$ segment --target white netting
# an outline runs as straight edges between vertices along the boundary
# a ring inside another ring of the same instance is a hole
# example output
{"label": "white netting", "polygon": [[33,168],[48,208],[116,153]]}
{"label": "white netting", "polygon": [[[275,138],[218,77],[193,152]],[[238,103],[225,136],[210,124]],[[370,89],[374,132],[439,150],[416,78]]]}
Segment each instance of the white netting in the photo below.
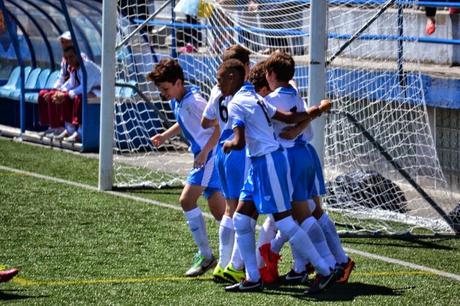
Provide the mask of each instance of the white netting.
{"label": "white netting", "polygon": [[[417,44],[412,39],[398,40],[398,36],[410,37],[417,35],[411,26],[415,19],[414,3],[405,2],[403,15],[398,15],[398,8],[393,1],[390,5],[382,1],[343,1],[329,1],[328,16],[328,58],[333,59],[328,67],[327,93],[334,105],[333,113],[328,117],[326,129],[325,171],[329,192],[325,202],[328,209],[340,223],[350,225],[349,230],[383,231],[393,233],[425,228],[437,232],[451,232],[450,228],[440,215],[439,211],[451,212],[457,204],[448,188],[439,164],[430,131],[424,100],[421,75],[417,70]],[[291,53],[296,61],[296,79],[301,95],[307,97],[308,45],[310,9],[308,1],[247,1],[204,1],[208,6],[200,10],[199,17],[179,15],[173,18],[170,4],[138,30],[139,26],[166,2],[160,1],[119,1],[117,68],[117,81],[136,85],[141,94],[126,87],[118,88],[115,109],[116,118],[114,167],[116,186],[158,186],[181,184],[192,163],[186,144],[181,138],[176,138],[160,149],[153,148],[149,140],[151,136],[166,129],[174,120],[168,102],[161,101],[156,87],[145,80],[145,76],[159,59],[166,57],[177,57],[184,70],[187,83],[198,85],[206,98],[215,82],[215,74],[225,48],[236,43],[242,44],[252,51],[251,61],[255,63],[271,51],[278,49]],[[419,185],[440,209],[436,209],[414,189]],[[340,52],[342,46],[361,28],[363,33]],[[372,144],[359,127],[363,128],[376,140],[377,146]],[[366,27],[367,23],[382,9],[382,14]],[[360,126],[353,124],[356,119]]]}

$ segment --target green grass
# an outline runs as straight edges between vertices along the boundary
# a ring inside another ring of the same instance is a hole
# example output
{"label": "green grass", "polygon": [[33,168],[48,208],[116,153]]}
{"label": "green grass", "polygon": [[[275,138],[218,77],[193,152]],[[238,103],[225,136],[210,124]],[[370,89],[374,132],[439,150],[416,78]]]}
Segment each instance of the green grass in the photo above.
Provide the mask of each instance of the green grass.
{"label": "green grass", "polygon": [[[223,285],[213,283],[209,273],[197,280],[181,277],[190,264],[195,248],[181,212],[94,191],[0,170],[0,265],[21,266],[21,273],[12,282],[0,285],[0,302],[28,305],[108,304],[231,305],[273,305],[304,304],[308,302],[369,304],[409,305],[424,304],[455,305],[460,291],[460,282],[425,272],[360,256],[352,255],[358,266],[347,285],[337,286],[316,297],[306,297],[302,294],[305,288],[298,286],[271,287],[259,294],[229,294],[224,292]],[[94,186],[97,186],[97,160],[56,150],[17,143],[0,138],[0,165],[65,179]],[[451,239],[426,239],[411,241],[388,239],[364,239],[348,238],[343,240],[346,247],[394,258],[460,275],[460,241]],[[180,189],[136,191],[135,195],[177,205]],[[212,248],[217,252],[217,224],[211,220],[206,220]],[[290,251],[285,247],[280,269],[283,273],[290,268]]]}

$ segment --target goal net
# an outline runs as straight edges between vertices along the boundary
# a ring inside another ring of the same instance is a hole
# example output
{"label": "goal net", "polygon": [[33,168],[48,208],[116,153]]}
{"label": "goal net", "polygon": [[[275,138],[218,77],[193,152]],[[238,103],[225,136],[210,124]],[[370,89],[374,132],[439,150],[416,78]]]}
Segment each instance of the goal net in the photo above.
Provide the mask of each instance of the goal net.
{"label": "goal net", "polygon": [[[365,1],[329,0],[327,15],[327,95],[333,102],[333,111],[327,116],[324,158],[324,170],[328,192],[322,201],[328,212],[349,232],[397,234],[453,233],[454,225],[459,227],[458,196],[450,191],[438,160],[425,105],[422,78],[418,68],[417,48],[421,48],[416,39],[414,2],[369,0]],[[233,44],[241,44],[252,51],[251,60],[254,64],[276,49],[293,54],[296,64],[295,80],[302,96],[307,97],[308,81],[310,1],[248,1],[230,0],[182,1],[198,5],[179,8],[176,1],[118,0],[116,75],[116,87],[114,143],[114,185],[119,188],[181,186],[192,164],[192,156],[182,136],[174,138],[160,148],[154,148],[149,139],[175,123],[168,101],[162,101],[157,88],[146,80],[146,75],[162,57],[176,57],[184,70],[187,85],[199,86],[204,97],[208,97],[212,87],[216,84],[216,73],[224,49]]]}

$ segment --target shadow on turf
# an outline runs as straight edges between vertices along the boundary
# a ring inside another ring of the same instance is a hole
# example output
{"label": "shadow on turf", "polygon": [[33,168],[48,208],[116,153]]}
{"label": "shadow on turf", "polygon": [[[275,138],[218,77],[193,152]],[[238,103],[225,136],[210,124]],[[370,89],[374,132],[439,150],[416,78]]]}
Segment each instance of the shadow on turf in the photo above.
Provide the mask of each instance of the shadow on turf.
{"label": "shadow on turf", "polygon": [[358,282],[355,282],[342,285],[336,285],[330,288],[325,292],[314,295],[305,295],[304,292],[308,287],[283,287],[285,286],[276,287],[266,286],[263,292],[264,294],[283,295],[290,295],[293,297],[303,300],[330,301],[353,301],[356,297],[363,296],[400,296],[409,288],[399,289],[394,289],[384,286],[370,284],[366,284]]}
{"label": "shadow on turf", "polygon": [[[426,249],[426,248],[430,249],[445,250],[455,250],[452,247],[436,243],[433,239],[427,240],[410,238],[404,239],[400,238],[396,239],[396,238],[392,239],[388,238],[387,240],[379,242],[377,241],[368,242],[364,240],[346,240],[346,244],[367,245],[380,245],[398,247],[421,248]],[[437,239],[439,241],[443,241],[447,239]],[[388,241],[389,240],[393,240],[393,243]]]}
{"label": "shadow on turf", "polygon": [[33,298],[37,298],[37,296],[32,296],[19,294],[21,293],[19,292],[23,290],[4,290],[0,289],[0,301],[6,301],[23,300]]}

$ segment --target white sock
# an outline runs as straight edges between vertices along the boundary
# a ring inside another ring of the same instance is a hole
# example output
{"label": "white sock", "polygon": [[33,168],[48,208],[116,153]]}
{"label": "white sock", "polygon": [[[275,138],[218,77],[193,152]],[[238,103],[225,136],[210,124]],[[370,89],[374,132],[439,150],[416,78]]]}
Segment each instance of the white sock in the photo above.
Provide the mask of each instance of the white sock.
{"label": "white sock", "polygon": [[274,221],[271,217],[267,217],[264,222],[259,233],[257,248],[256,252],[257,260],[258,267],[261,268],[265,266],[263,259],[260,254],[259,248],[263,245],[271,242],[272,239],[276,236],[277,230],[276,225]]}
{"label": "white sock", "polygon": [[348,257],[343,249],[338,235],[334,223],[330,219],[327,213],[323,213],[323,214],[318,220],[319,225],[322,229],[329,247],[337,262],[337,263],[342,264],[348,262]]}
{"label": "white sock", "polygon": [[[238,244],[237,239],[234,239],[234,242],[232,256],[230,262],[235,270],[243,270],[244,268],[244,263],[241,257],[241,256]],[[235,238],[236,236],[236,230],[235,232]]]}
{"label": "white sock", "polygon": [[232,254],[234,242],[234,232],[233,221],[231,217],[224,215],[220,223],[219,230],[219,263],[220,267],[225,268],[230,261]]}
{"label": "white sock", "polygon": [[271,251],[277,254],[279,254],[281,250],[285,243],[289,241],[289,237],[287,235],[280,231],[277,231],[275,238],[271,241]]}
{"label": "white sock", "polygon": [[194,240],[199,249],[200,254],[207,258],[212,258],[212,252],[209,246],[204,219],[201,211],[199,207],[196,208],[185,212],[184,213],[187,219],[187,223],[192,234]]}
{"label": "white sock", "polygon": [[336,261],[328,246],[325,236],[321,228],[315,218],[312,216],[302,221],[301,227],[307,234],[310,238],[321,257],[326,261],[330,268],[335,269]]}
{"label": "white sock", "polygon": [[308,236],[298,224],[293,220],[292,216],[290,216],[276,222],[278,229],[284,234],[291,238],[289,240],[291,247],[299,256],[305,260],[309,260],[313,265],[315,267],[316,271],[323,275],[330,275],[330,270],[327,264],[321,257]]}
{"label": "white sock", "polygon": [[252,224],[251,217],[239,213],[235,213],[233,219],[235,230],[235,234],[246,271],[246,278],[248,281],[255,282],[260,280],[260,276],[259,271],[257,267],[257,262],[255,252],[255,234],[253,230]]}

